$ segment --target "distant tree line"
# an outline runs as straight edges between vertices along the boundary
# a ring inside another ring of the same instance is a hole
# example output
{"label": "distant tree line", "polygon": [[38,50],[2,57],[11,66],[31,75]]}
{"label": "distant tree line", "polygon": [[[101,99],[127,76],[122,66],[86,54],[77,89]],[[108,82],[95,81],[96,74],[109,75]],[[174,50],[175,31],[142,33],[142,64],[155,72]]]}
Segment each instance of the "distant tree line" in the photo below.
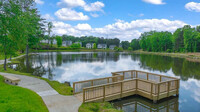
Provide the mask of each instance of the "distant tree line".
{"label": "distant tree line", "polygon": [[95,43],[96,45],[99,44],[107,44],[108,46],[113,45],[119,46],[120,42],[121,41],[117,38],[109,39],[101,37],[87,36],[77,37],[73,36],[63,35],[62,38],[64,40],[71,40],[73,42],[82,42],[82,46],[86,46],[87,43]]}
{"label": "distant tree line", "polygon": [[166,32],[161,31],[163,32],[154,31],[146,32],[142,33],[139,39],[133,39],[130,43],[127,41],[123,41],[121,42],[123,49],[130,49],[131,46],[132,50],[136,50],[141,49],[145,51],[160,52],[200,52],[200,26],[197,26],[193,28],[189,25],[188,25],[183,26],[185,27],[179,28],[173,33],[165,31]]}

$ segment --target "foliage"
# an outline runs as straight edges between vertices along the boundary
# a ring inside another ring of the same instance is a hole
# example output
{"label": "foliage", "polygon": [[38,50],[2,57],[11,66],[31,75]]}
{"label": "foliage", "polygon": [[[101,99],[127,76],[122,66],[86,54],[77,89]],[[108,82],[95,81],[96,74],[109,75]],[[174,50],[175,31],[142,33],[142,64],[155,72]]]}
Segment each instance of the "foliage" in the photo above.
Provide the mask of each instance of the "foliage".
{"label": "foliage", "polygon": [[123,50],[124,49],[120,47],[116,47],[113,49],[117,52],[122,52]]}
{"label": "foliage", "polygon": [[82,104],[79,108],[79,112],[123,112],[120,110],[118,110],[113,107],[112,104],[111,104],[108,102],[105,102],[101,103],[86,103]]}
{"label": "foliage", "polygon": [[130,45],[133,50],[137,50],[140,49],[139,39],[133,39],[130,44]]}
{"label": "foliage", "polygon": [[0,1],[0,7],[1,5],[0,12],[0,37],[1,53],[2,51],[5,59],[4,68],[6,71],[6,63],[8,56],[12,56],[16,51],[20,50],[24,51],[26,47],[27,53],[28,53],[29,46],[30,47],[36,46],[39,42],[39,38],[42,34],[43,32],[42,25],[42,21],[39,15],[37,9],[33,6],[35,6],[35,4],[34,0],[7,0],[5,1]]}
{"label": "foliage", "polygon": [[73,36],[63,35],[62,38],[63,36],[63,40],[71,40],[73,42],[82,42],[82,46],[84,46],[85,47],[87,43],[94,43],[103,44],[107,44],[107,46],[114,45],[119,46],[120,40],[118,38],[110,39],[106,39],[102,37],[102,38],[91,36],[87,36],[77,37]]}
{"label": "foliage", "polygon": [[34,92],[30,90],[16,86],[9,85],[5,83],[4,84],[4,80],[2,76],[0,76],[0,97],[0,111],[3,112],[17,112],[24,111],[28,112],[37,111],[48,112],[48,110],[43,102],[43,101],[39,95],[38,95]]}
{"label": "foliage", "polygon": [[[195,27],[197,28],[192,28],[190,25],[186,25],[182,28],[178,28],[173,34],[173,35],[169,32],[158,32],[156,31],[146,32],[140,35],[139,42],[140,46],[143,50],[157,52],[173,52],[171,51],[178,52],[200,52],[200,26]],[[137,45],[136,41],[133,45],[132,43],[131,46],[137,46]]]}
{"label": "foliage", "polygon": [[82,47],[81,46],[80,43],[73,43],[70,47],[74,49],[78,49]]}
{"label": "foliage", "polygon": [[93,44],[93,49],[96,49],[97,47],[96,43]]}
{"label": "foliage", "polygon": [[128,47],[128,50],[130,51],[134,50],[130,47]]}
{"label": "foliage", "polygon": [[58,36],[56,36],[57,46],[60,47],[62,46],[62,37]]}
{"label": "foliage", "polygon": [[128,41],[122,41],[121,44],[123,49],[127,50],[129,48],[130,44]]}

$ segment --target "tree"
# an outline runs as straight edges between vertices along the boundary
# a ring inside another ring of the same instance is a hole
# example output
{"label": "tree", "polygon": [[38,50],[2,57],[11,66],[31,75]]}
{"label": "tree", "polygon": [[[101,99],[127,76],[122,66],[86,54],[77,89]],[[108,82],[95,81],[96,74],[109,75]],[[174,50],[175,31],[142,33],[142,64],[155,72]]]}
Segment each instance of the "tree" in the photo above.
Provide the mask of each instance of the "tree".
{"label": "tree", "polygon": [[58,36],[56,36],[57,46],[60,47],[62,46],[62,37]]}
{"label": "tree", "polygon": [[137,50],[140,49],[140,43],[139,45],[140,40],[138,39],[133,39],[130,44],[130,45],[133,50]]}
{"label": "tree", "polygon": [[49,42],[50,38],[49,38],[52,31],[53,25],[53,23],[52,22],[48,22],[47,26],[48,30],[47,29],[48,35],[48,49],[49,47],[50,42],[49,44],[50,40]]}
{"label": "tree", "polygon": [[122,41],[121,44],[122,44],[122,48],[126,50],[129,48],[130,44],[128,41]]}
{"label": "tree", "polygon": [[97,47],[96,43],[93,44],[93,49],[96,49]]}

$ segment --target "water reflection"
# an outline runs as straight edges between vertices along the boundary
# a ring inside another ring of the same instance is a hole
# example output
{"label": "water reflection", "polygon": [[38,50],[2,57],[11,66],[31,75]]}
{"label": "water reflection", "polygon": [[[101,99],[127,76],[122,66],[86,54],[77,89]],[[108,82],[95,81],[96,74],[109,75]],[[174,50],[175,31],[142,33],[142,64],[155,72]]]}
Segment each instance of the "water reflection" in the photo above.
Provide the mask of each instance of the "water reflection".
{"label": "water reflection", "polygon": [[115,102],[112,102],[114,107],[120,110],[123,110],[125,112],[179,112],[179,106],[178,97],[172,97],[165,99],[164,99],[160,101],[156,104],[152,103],[153,102],[145,98],[138,96],[131,96],[133,97],[122,98],[124,99],[113,101]]}
{"label": "water reflection", "polygon": [[113,53],[99,52],[95,53],[89,52],[50,52],[48,53],[40,53],[37,55],[30,56],[29,61],[29,68],[26,67],[26,62],[25,58],[21,58],[19,65],[13,65],[12,67],[20,71],[26,72],[27,70],[34,75],[47,78],[61,82],[67,81],[71,83],[78,81],[96,78],[99,78],[111,76],[111,72],[126,70],[140,70],[160,74],[177,77],[181,78],[180,85],[179,106],[179,110],[185,112],[199,112],[200,108],[200,63],[196,62],[191,62],[181,58],[174,58],[165,56],[151,55],[139,54],[117,53],[111,52]]}

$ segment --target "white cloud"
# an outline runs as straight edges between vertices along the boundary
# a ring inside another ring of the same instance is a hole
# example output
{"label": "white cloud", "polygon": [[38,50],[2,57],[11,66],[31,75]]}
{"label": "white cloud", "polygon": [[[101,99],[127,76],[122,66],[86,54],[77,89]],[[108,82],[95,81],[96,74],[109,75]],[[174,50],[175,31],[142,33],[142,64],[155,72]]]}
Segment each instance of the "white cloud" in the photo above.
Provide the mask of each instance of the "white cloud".
{"label": "white cloud", "polygon": [[66,8],[62,8],[60,9],[56,12],[55,13],[55,14],[59,19],[67,21],[67,20],[71,21],[82,20],[89,20],[89,18],[86,14],[85,16],[82,12],[77,12],[74,10]]}
{"label": "white cloud", "polygon": [[44,4],[44,1],[40,0],[35,0],[35,3],[42,5]]}
{"label": "white cloud", "polygon": [[166,4],[162,1],[164,0],[141,0],[147,3],[158,5]]}
{"label": "white cloud", "polygon": [[54,20],[54,16],[53,18],[50,14],[44,14],[46,15],[42,15],[42,19],[43,18],[47,20],[52,21]]}
{"label": "white cloud", "polygon": [[101,9],[105,6],[104,3],[98,1],[96,2],[88,4],[90,5],[85,5],[84,8],[85,11],[90,11],[88,12],[93,11],[104,11]]}
{"label": "white cloud", "polygon": [[97,18],[95,17],[99,17],[99,15],[95,13],[90,13],[91,16]]}
{"label": "white cloud", "polygon": [[82,7],[86,5],[85,1],[83,0],[62,0],[56,4],[61,7],[69,7],[67,8],[71,7],[69,8],[81,6]]}
{"label": "white cloud", "polygon": [[104,3],[97,1],[93,3],[88,4],[83,0],[62,0],[56,4],[60,7],[66,8],[67,6],[67,8],[82,7],[84,10],[89,12],[94,11],[104,11],[101,9],[105,6]]}
{"label": "white cloud", "polygon": [[187,10],[192,11],[200,12],[200,3],[192,2],[190,2],[186,4],[185,7]]}
{"label": "white cloud", "polygon": [[92,29],[90,25],[88,24],[79,24],[75,27],[79,30],[91,30]]}
{"label": "white cloud", "polygon": [[55,21],[53,22],[55,27],[53,31],[54,31],[54,34],[61,35],[65,34],[69,35],[80,36],[90,36],[90,35],[102,37],[115,38],[115,37],[120,39],[123,40],[127,40],[129,41],[133,39],[133,38],[137,38],[139,37],[141,33],[154,30],[161,31],[168,31],[173,32],[178,28],[182,27],[187,24],[183,22],[178,20],[172,21],[165,19],[141,19],[139,20],[135,20],[130,22],[126,22],[122,20],[116,20],[116,22],[112,24],[105,25],[104,27],[97,28],[93,28],[88,24],[79,24],[75,26],[72,26],[63,22],[57,22]]}

